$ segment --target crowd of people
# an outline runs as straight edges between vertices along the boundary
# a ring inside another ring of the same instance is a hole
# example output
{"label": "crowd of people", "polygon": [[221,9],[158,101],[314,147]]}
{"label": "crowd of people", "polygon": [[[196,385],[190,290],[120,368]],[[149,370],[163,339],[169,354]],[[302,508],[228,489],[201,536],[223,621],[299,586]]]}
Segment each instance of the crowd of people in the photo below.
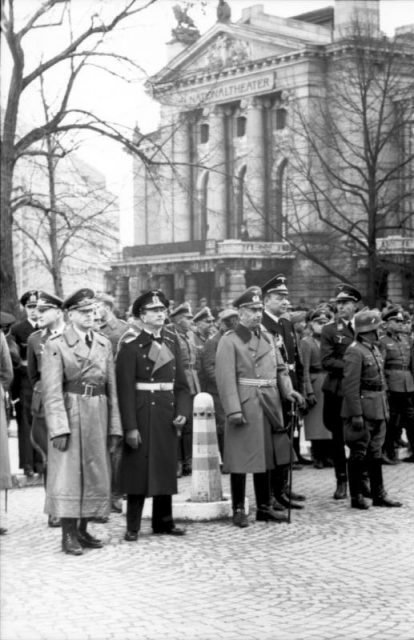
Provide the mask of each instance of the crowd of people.
{"label": "crowd of people", "polygon": [[[222,472],[230,474],[234,526],[246,528],[250,523],[245,511],[246,474],[253,474],[257,521],[287,522],[291,509],[304,509],[307,497],[292,491],[292,472],[310,464],[316,469],[332,467],[336,480],[334,500],[350,499],[351,508],[365,510],[372,506],[399,507],[402,503],[389,497],[384,486],[382,466],[414,461],[414,371],[413,318],[408,309],[390,303],[381,310],[363,307],[360,291],[347,284],[338,284],[333,298],[308,309],[292,309],[285,275],[279,274],[260,286],[251,286],[225,308],[212,311],[204,298],[194,315],[188,302],[173,305],[160,290],[145,291],[132,304],[124,321],[117,316],[113,297],[83,287],[64,299],[43,291],[27,291],[20,299],[26,318],[17,322],[12,315],[1,311],[0,355],[1,427],[0,489],[12,487],[7,442],[7,425],[13,415],[18,425],[19,465],[27,477],[43,473],[48,526],[62,528],[62,551],[72,555],[82,555],[84,548],[101,548],[103,542],[88,532],[88,521],[107,522],[110,512],[122,513],[122,499],[126,499],[126,541],[138,540],[145,498],[153,497],[152,526],[153,533],[182,537],[186,531],[174,523],[172,497],[178,490],[177,478],[192,474],[192,408],[195,395],[204,391],[213,397]],[[310,442],[311,458],[303,454],[303,442]]]}

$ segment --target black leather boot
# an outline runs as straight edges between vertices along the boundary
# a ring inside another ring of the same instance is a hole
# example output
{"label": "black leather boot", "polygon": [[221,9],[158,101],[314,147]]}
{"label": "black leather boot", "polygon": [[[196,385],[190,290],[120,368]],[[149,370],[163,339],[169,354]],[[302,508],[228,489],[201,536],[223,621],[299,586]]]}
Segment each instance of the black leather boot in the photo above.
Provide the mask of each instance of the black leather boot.
{"label": "black leather boot", "polygon": [[233,509],[233,516],[232,520],[234,525],[241,528],[245,528],[249,526],[249,524],[248,519],[243,506],[240,505]]}
{"label": "black leather boot", "polygon": [[393,500],[388,497],[383,485],[382,464],[381,459],[374,459],[370,461],[369,470],[372,494],[372,505],[379,507],[395,507],[397,508],[402,506],[401,502]]}
{"label": "black leather boot", "polygon": [[345,476],[341,476],[337,478],[337,484],[336,489],[333,495],[334,500],[339,500],[346,499],[347,497],[347,477]]}
{"label": "black leather boot", "polygon": [[351,508],[353,508],[361,510],[365,510],[369,509],[369,504],[362,494],[357,494],[356,496],[352,497],[351,498]]}
{"label": "black leather boot", "polygon": [[366,510],[369,509],[369,504],[364,497],[363,492],[363,461],[350,457],[347,464],[348,470],[348,477],[351,499],[351,508],[362,510]]}
{"label": "black leather boot", "polygon": [[70,518],[61,518],[62,534],[62,551],[67,554],[72,555],[78,556],[83,554],[82,548],[78,540],[77,536],[76,519]]}
{"label": "black leather boot", "polygon": [[287,522],[288,518],[285,509],[283,512],[279,510],[274,510],[272,505],[260,505],[256,512],[256,521],[275,522]]}
{"label": "black leather boot", "polygon": [[80,545],[85,548],[97,549],[103,547],[103,542],[99,539],[94,537],[87,531],[87,527],[88,519],[86,518],[81,518],[79,524],[77,535]]}

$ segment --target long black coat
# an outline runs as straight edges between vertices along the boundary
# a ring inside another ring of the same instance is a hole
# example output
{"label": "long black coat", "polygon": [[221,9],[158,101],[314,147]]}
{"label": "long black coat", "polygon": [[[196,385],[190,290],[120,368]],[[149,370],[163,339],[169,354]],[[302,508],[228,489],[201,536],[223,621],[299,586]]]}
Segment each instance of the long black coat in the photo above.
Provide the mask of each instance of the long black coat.
{"label": "long black coat", "polygon": [[281,339],[281,343],[276,341],[284,361],[289,366],[289,373],[294,389],[303,393],[303,366],[300,352],[293,325],[287,318],[281,317],[277,323],[265,310],[262,319],[262,324],[270,334]]}
{"label": "long black coat", "polygon": [[325,325],[322,330],[321,337],[321,361],[323,368],[327,372],[322,389],[342,398],[342,384],[344,365],[344,358],[345,352],[350,344],[354,341],[354,332],[345,321],[338,319],[336,322]]}
{"label": "long black coat", "polygon": [[[177,437],[176,430],[172,422],[177,415],[182,415],[188,418],[191,410],[191,398],[181,358],[180,348],[175,334],[168,328],[162,330],[162,341],[161,350],[154,345],[150,334],[144,331],[123,343],[117,356],[116,367],[118,398],[122,425],[124,433],[135,429],[139,430],[142,441],[137,450],[133,449],[125,443],[123,449],[120,474],[121,491],[125,493],[149,496],[160,495],[171,495],[177,492],[176,468],[177,464]],[[136,389],[136,382],[174,382],[173,391],[144,391]]]}

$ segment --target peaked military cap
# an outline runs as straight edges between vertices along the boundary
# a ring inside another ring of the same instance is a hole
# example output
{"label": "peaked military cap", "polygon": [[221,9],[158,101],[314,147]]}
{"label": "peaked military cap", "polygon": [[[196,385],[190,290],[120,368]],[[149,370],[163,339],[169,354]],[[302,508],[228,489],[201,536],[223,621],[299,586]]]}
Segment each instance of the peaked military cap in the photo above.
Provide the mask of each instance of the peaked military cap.
{"label": "peaked military cap", "polygon": [[134,302],[132,306],[132,314],[136,317],[138,317],[141,310],[152,309],[164,308],[168,308],[169,303],[163,292],[160,290],[149,290],[137,298]]}
{"label": "peaked military cap", "polygon": [[403,311],[398,307],[390,307],[392,308],[385,309],[382,313],[382,319],[385,321],[391,320],[395,319],[403,321],[404,320]]}
{"label": "peaked military cap", "polygon": [[38,293],[40,293],[36,290],[31,290],[26,292],[21,296],[20,300],[21,306],[25,306],[29,304],[35,306],[37,303],[38,297]]}
{"label": "peaked military cap", "polygon": [[176,317],[180,315],[185,315],[190,317],[193,318],[193,313],[192,315],[191,307],[189,302],[184,302],[178,306],[173,309],[170,313],[170,318],[172,318]]}
{"label": "peaked military cap", "polygon": [[71,311],[72,310],[89,310],[89,306],[92,308],[96,301],[95,298],[95,294],[93,290],[89,288],[81,288],[73,293],[63,301],[63,309]]}
{"label": "peaked military cap", "polygon": [[278,293],[287,294],[288,290],[286,284],[286,277],[282,274],[278,274],[272,278],[262,286],[262,291],[263,295],[270,293]]}
{"label": "peaked military cap", "polygon": [[359,291],[355,288],[345,283],[342,283],[336,286],[335,291],[336,299],[335,297],[336,302],[341,302],[351,300],[349,301],[359,302],[361,299],[361,295]]}
{"label": "peaked military cap", "polygon": [[263,308],[262,296],[262,292],[259,286],[251,286],[241,295],[232,302],[233,306],[237,308],[246,307],[252,308],[255,307]]}
{"label": "peaked military cap", "polygon": [[56,296],[43,291],[38,291],[38,299],[37,304],[38,308],[53,308],[53,307],[61,309],[63,305],[63,300]]}
{"label": "peaked military cap", "polygon": [[96,300],[104,303],[108,305],[112,308],[115,306],[115,301],[114,297],[109,294],[102,292],[96,294]]}
{"label": "peaked military cap", "polygon": [[237,309],[233,308],[227,308],[222,311],[221,311],[219,315],[219,319],[224,321],[230,318],[234,317],[238,317],[238,313]]}
{"label": "peaked military cap", "polygon": [[0,325],[3,326],[8,326],[12,324],[16,321],[15,317],[11,314],[7,312],[0,311]]}
{"label": "peaked military cap", "polygon": [[214,320],[214,317],[209,307],[208,308],[207,306],[202,308],[199,312],[194,315],[193,321],[196,322],[204,320]]}
{"label": "peaked military cap", "polygon": [[355,314],[354,319],[355,334],[364,333],[377,330],[379,328],[381,321],[381,316],[380,312],[376,309],[365,309]]}
{"label": "peaked military cap", "polygon": [[332,316],[328,309],[324,308],[315,308],[317,309],[310,310],[308,313],[307,317],[309,322],[317,321],[326,323],[330,320]]}

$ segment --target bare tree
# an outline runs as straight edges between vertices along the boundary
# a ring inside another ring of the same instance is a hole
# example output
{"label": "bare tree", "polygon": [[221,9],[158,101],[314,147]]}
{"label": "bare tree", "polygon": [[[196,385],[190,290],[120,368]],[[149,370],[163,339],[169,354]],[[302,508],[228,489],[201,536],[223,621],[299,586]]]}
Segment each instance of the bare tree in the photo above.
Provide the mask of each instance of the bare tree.
{"label": "bare tree", "polygon": [[[152,4],[157,0],[125,0],[121,10],[118,3],[104,6],[105,15],[92,15],[88,24],[74,29],[71,21],[70,0],[45,0],[29,6],[33,12],[22,21],[16,17],[17,3],[13,0],[5,0],[1,5],[1,29],[11,57],[11,67],[2,126],[1,175],[1,260],[2,304],[3,308],[14,312],[18,311],[17,295],[14,269],[12,236],[13,214],[16,209],[16,202],[12,205],[15,170],[20,158],[45,154],[43,143],[53,136],[55,141],[64,133],[79,131],[92,132],[121,144],[146,162],[146,158],[128,134],[119,127],[102,119],[96,114],[85,109],[72,107],[71,100],[74,87],[80,74],[91,64],[121,77],[123,64],[141,72],[137,64],[113,51],[103,50],[102,46],[108,35],[133,16]],[[63,86],[62,94],[55,90],[54,99],[55,107],[47,121],[23,131],[24,127],[19,117],[19,110],[23,98],[41,77],[46,79],[52,74],[55,81],[59,70],[59,86]],[[27,69],[27,43],[36,28],[52,29],[58,24],[62,27],[65,22],[67,29],[66,39],[57,52]],[[61,8],[65,10],[56,22],[55,11]]]}
{"label": "bare tree", "polygon": [[352,270],[347,269],[347,262],[358,260],[365,270],[367,301],[372,305],[378,301],[382,276],[391,268],[410,269],[409,265],[397,264],[379,251],[379,239],[387,235],[403,235],[408,231],[414,232],[414,146],[412,142],[414,115],[414,82],[413,78],[414,48],[412,41],[403,37],[393,39],[372,37],[356,23],[351,36],[341,44],[341,52],[328,52],[326,83],[318,95],[311,96],[306,103],[294,99],[291,106],[291,134],[288,152],[289,166],[284,186],[286,209],[283,231],[291,246],[341,280],[351,277]]}

